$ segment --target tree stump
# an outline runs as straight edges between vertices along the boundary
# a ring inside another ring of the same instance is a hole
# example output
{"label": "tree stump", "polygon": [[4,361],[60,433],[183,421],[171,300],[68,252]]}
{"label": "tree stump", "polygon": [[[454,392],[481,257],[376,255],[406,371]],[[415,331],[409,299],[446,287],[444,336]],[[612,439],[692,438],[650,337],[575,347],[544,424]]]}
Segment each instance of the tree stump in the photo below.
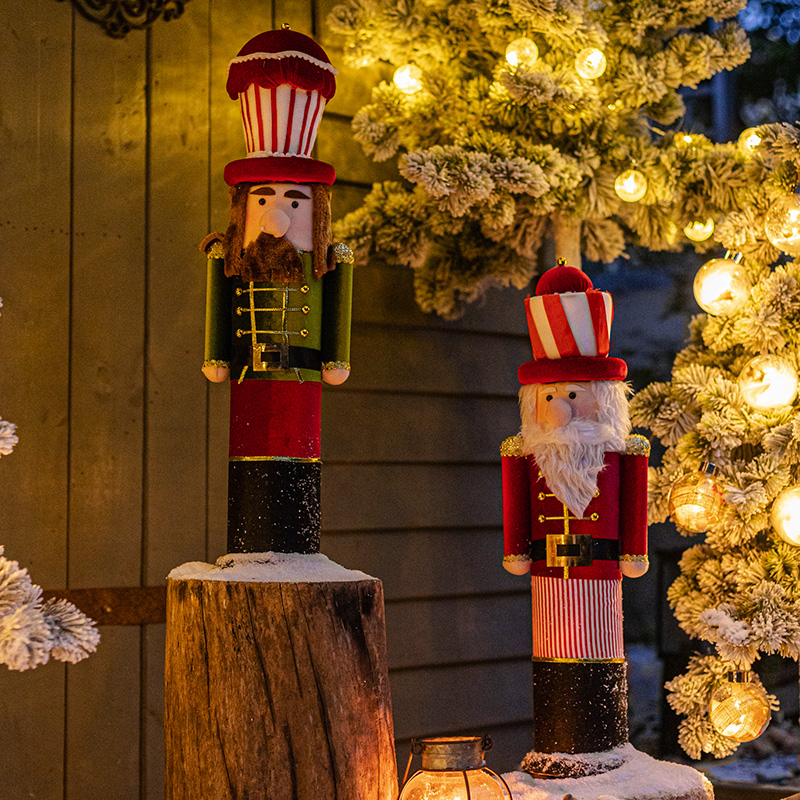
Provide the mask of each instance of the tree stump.
{"label": "tree stump", "polygon": [[392,800],[398,795],[386,653],[382,583],[375,579],[316,583],[251,582],[194,579],[168,581],[165,714],[166,738],[166,800]]}

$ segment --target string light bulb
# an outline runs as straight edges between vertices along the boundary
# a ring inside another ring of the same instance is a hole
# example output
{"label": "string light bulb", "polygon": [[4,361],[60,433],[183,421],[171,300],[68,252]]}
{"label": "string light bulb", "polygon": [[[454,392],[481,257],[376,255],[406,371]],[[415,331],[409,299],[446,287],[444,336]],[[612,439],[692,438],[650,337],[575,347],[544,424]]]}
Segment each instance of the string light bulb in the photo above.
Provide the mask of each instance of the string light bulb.
{"label": "string light bulb", "polygon": [[752,156],[763,140],[762,136],[758,133],[756,128],[751,127],[743,130],[738,139],[737,145],[740,152],[747,156]]}
{"label": "string light bulb", "polygon": [[755,357],[745,365],[738,378],[738,385],[744,399],[750,406],[757,410],[771,410],[791,405],[796,396],[798,388],[798,375],[793,366],[785,359],[773,354],[769,354]]}
{"label": "string light bulb", "polygon": [[539,51],[535,42],[527,37],[520,37],[509,43],[505,51],[505,59],[510,65],[515,67],[521,65],[531,65],[537,60]]}
{"label": "string light bulb", "polygon": [[606,57],[602,51],[597,48],[588,47],[579,51],[575,58],[575,69],[579,76],[587,80],[593,80],[599,78],[605,72],[607,65]]}
{"label": "string light bulb", "polygon": [[634,168],[630,168],[617,176],[614,186],[616,194],[625,202],[638,202],[645,194],[648,186],[646,176],[640,171]]}
{"label": "string light bulb", "polygon": [[794,546],[800,546],[800,486],[793,486],[784,490],[774,501],[771,513],[771,522],[778,535],[785,541]]}
{"label": "string light bulb", "polygon": [[422,79],[422,72],[420,68],[413,64],[404,64],[396,69],[393,75],[393,82],[398,89],[405,94],[410,95],[417,93],[423,88]]}
{"label": "string light bulb", "polygon": [[741,266],[742,254],[727,251],[724,257],[712,259],[703,265],[695,277],[693,287],[694,295],[699,306],[708,313],[714,316],[725,316],[735,313],[745,302],[750,292],[750,282],[745,269]]}
{"label": "string light bulb", "polygon": [[720,520],[724,506],[724,499],[713,478],[716,469],[713,463],[706,461],[699,470],[682,476],[671,487],[669,498],[669,514],[675,523],[685,530],[695,533],[702,533]]}
{"label": "string light bulb", "polygon": [[716,731],[722,735],[740,742],[750,741],[760,736],[769,725],[771,713],[769,700],[762,684],[753,681],[752,672],[743,671],[729,673],[727,682],[713,692],[709,707],[709,718]]}
{"label": "string light bulb", "polygon": [[767,237],[774,246],[787,254],[795,256],[800,254],[800,195],[792,194],[780,198],[771,205],[767,213],[765,223],[765,232]]}
{"label": "string light bulb", "polygon": [[708,240],[714,232],[715,226],[713,218],[709,218],[705,221],[695,220],[688,224],[684,229],[684,233],[689,240],[696,242],[702,242]]}

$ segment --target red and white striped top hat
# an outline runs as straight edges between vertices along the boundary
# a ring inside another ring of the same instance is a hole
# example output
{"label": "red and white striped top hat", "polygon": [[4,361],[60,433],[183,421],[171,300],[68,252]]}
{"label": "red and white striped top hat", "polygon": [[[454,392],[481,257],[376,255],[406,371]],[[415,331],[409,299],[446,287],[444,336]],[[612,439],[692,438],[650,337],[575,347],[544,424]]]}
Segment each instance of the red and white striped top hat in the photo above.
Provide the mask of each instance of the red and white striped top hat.
{"label": "red and white striped top hat", "polygon": [[333,184],[336,173],[331,165],[312,158],[311,153],[326,102],[334,96],[336,70],[331,64],[324,50],[311,37],[285,28],[262,33],[250,40],[230,63],[226,89],[233,100],[239,97],[248,158],[233,161],[226,166],[224,176],[229,186],[242,182],[284,182]]}
{"label": "red and white striped top hat", "polygon": [[608,357],[613,309],[612,299],[609,293],[594,289],[590,278],[580,270],[566,265],[563,259],[559,259],[559,265],[547,271],[538,282],[535,297],[526,297],[525,306],[534,359],[520,366],[518,373],[519,381],[524,384],[546,383],[560,381],[622,380],[627,376],[627,366],[622,359]]}

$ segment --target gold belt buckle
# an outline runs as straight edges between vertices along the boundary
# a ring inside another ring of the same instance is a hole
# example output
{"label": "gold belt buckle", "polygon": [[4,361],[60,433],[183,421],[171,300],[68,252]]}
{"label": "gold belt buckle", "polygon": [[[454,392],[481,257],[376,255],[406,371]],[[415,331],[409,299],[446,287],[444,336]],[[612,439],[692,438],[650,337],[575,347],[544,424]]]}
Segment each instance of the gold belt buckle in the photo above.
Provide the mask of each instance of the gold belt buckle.
{"label": "gold belt buckle", "polygon": [[[275,371],[288,368],[288,348],[280,345],[272,345],[264,343],[255,343],[252,347],[253,370],[257,372]],[[280,356],[279,360],[275,360],[263,361],[263,355],[266,351],[272,353],[277,352]]]}
{"label": "gold belt buckle", "polygon": [[550,534],[546,536],[546,566],[551,567],[562,567],[566,568],[580,566],[591,566],[593,562],[592,551],[592,537],[587,534]]}

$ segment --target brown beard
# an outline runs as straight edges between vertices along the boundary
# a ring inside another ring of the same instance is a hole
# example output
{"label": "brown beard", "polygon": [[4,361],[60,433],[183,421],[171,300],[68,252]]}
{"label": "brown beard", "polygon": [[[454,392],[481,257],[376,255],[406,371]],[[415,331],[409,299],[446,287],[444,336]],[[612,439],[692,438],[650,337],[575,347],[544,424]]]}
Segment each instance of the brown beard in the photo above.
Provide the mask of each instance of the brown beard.
{"label": "brown beard", "polygon": [[263,232],[246,247],[239,262],[240,268],[239,274],[243,281],[267,281],[277,283],[299,283],[303,281],[303,267],[301,259],[294,245],[283,237],[278,238]]}

